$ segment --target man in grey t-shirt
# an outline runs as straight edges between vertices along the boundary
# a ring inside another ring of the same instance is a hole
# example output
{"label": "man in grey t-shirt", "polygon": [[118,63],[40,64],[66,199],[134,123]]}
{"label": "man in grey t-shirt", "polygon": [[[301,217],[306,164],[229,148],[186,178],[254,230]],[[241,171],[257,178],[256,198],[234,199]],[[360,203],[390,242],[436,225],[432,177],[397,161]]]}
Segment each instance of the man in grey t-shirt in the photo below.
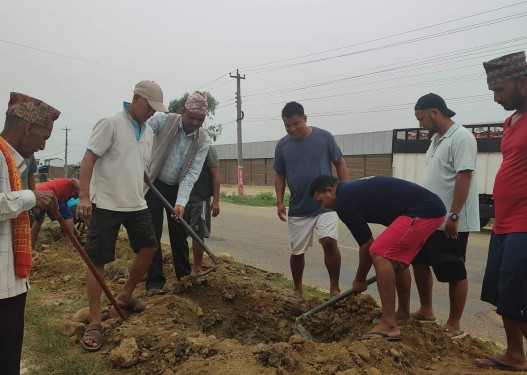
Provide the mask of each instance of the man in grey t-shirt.
{"label": "man in grey t-shirt", "polygon": [[312,244],[313,233],[315,230],[324,251],[324,261],[329,274],[330,282],[330,292],[332,296],[340,295],[339,282],[341,261],[340,252],[337,244],[338,234],[338,218],[336,213],[321,209],[308,193],[309,186],[312,180],[321,174],[332,175],[331,164],[334,164],[340,181],[348,180],[348,171],[340,149],[330,133],[322,129],[308,126],[303,106],[295,102],[290,102],[282,109],[282,118],[288,135],[279,140],[276,146],[274,166],[275,172],[275,187],[277,198],[277,214],[282,221],[286,221],[286,210],[283,200],[285,191],[286,181],[291,193],[288,222],[291,241],[291,252],[290,263],[294,284],[293,298],[301,298],[303,292],[302,279],[305,262],[304,254]]}

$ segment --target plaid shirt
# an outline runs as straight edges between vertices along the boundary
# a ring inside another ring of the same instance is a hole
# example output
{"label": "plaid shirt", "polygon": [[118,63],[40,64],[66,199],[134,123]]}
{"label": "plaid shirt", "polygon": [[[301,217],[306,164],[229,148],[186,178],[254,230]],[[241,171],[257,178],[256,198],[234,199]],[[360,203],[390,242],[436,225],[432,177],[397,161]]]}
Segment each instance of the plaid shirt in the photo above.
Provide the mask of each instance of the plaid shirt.
{"label": "plaid shirt", "polygon": [[[18,216],[22,212],[30,209],[35,206],[36,202],[35,194],[31,190],[26,190],[11,192],[8,169],[4,155],[0,151],[0,299],[10,298],[27,292],[28,288],[28,284],[27,279],[18,278],[15,274],[14,256],[12,240],[12,227],[11,220]],[[15,161],[22,173],[26,167],[24,160],[18,152],[9,146]]]}

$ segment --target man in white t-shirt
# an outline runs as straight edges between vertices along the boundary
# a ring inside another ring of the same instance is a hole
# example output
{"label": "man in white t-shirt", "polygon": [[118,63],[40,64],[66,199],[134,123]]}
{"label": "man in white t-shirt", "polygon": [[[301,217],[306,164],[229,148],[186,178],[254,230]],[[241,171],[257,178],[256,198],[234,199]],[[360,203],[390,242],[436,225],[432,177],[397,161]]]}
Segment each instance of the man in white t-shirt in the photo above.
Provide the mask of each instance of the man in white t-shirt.
{"label": "man in white t-shirt", "polygon": [[[152,129],[144,123],[157,111],[168,111],[163,104],[163,94],[161,89],[154,81],[141,81],[135,87],[132,103],[124,103],[122,111],[103,118],[95,125],[85,154],[81,164],[79,202],[76,215],[91,225],[87,235],[86,250],[100,276],[104,279],[104,265],[114,260],[116,239],[121,225],[126,228],[131,246],[136,255],[130,267],[130,273],[123,288],[116,298],[122,309],[132,312],[143,312],[147,306],[143,301],[132,297],[132,293],[140,279],[147,271],[157,247],[157,242],[150,213],[143,195],[143,181],[146,164],[150,156],[153,136]],[[82,343],[86,351],[97,351],[102,345],[102,331],[100,307],[101,288],[93,274],[87,272],[87,290],[90,313],[89,320]]]}

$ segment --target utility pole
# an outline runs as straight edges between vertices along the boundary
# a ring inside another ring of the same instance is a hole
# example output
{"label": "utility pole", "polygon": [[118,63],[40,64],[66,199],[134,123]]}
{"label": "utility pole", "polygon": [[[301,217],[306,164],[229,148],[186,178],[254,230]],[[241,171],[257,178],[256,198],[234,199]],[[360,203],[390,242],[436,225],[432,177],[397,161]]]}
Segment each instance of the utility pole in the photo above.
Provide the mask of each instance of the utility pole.
{"label": "utility pole", "polygon": [[68,176],[68,161],[67,157],[68,153],[68,131],[71,131],[71,129],[66,127],[67,128],[61,128],[66,132],[65,143],[65,148],[64,167],[64,177],[67,178]]}
{"label": "utility pole", "polygon": [[238,190],[238,195],[243,195],[243,169],[242,146],[242,130],[241,125],[244,114],[241,108],[241,89],[240,80],[245,79],[245,75],[241,77],[237,69],[236,76],[230,75],[231,78],[236,78],[237,80],[236,105],[237,103],[237,146],[238,156],[237,160],[238,164],[237,172]]}

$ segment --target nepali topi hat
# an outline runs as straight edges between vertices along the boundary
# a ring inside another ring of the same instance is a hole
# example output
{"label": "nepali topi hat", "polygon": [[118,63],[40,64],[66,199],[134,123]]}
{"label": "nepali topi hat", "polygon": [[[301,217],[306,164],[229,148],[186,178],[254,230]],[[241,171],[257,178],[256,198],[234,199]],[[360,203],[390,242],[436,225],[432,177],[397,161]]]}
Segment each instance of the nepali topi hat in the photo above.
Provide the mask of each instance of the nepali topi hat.
{"label": "nepali topi hat", "polygon": [[206,115],[208,112],[208,104],[207,97],[208,97],[206,92],[194,91],[188,97],[185,104],[185,109],[195,114],[200,115]]}
{"label": "nepali topi hat", "polygon": [[523,76],[527,76],[527,65],[525,52],[521,51],[503,56],[483,63],[483,65],[487,75],[487,82],[490,90],[494,86],[507,80]]}
{"label": "nepali topi hat", "polygon": [[44,102],[21,93],[11,92],[6,115],[20,118],[30,123],[52,130],[54,121],[59,117],[60,113],[61,112]]}

